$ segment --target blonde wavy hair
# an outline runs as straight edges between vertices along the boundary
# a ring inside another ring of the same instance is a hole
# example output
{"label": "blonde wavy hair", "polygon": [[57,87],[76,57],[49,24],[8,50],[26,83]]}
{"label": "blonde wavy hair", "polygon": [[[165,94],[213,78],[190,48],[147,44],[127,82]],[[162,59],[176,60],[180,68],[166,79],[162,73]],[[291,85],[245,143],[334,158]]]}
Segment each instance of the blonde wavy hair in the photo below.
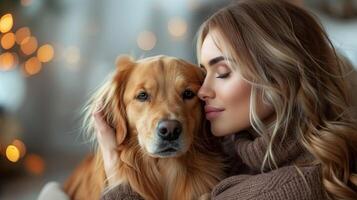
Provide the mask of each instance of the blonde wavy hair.
{"label": "blonde wavy hair", "polygon": [[[294,134],[309,152],[315,157],[316,161],[309,164],[320,164],[322,169],[322,180],[329,199],[357,199],[357,124],[352,109],[352,97],[345,77],[353,70],[341,59],[322,27],[313,15],[303,9],[285,1],[251,0],[243,0],[235,2],[217,12],[203,23],[198,33],[197,50],[197,57],[200,58],[200,51],[204,39],[209,32],[213,34],[218,47],[222,50],[223,54],[233,60],[230,64],[252,85],[250,108],[250,122],[255,131],[262,135],[271,129],[270,140],[263,164],[262,171],[267,163],[274,163],[276,169],[272,147],[273,143],[276,139],[283,138],[288,134]],[[262,97],[263,102],[271,104],[274,108],[276,117],[273,123],[266,125],[259,118],[256,111],[256,102],[258,97]]]}

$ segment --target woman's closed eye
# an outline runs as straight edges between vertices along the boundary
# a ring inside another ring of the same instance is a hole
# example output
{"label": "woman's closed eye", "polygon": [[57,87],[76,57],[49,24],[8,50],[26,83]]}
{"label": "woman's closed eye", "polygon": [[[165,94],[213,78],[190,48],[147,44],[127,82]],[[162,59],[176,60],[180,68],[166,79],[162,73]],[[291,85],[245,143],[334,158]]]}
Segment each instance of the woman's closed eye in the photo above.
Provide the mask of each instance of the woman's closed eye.
{"label": "woman's closed eye", "polygon": [[215,77],[217,78],[224,79],[224,78],[228,78],[230,74],[230,72],[226,72],[228,73],[218,74],[219,75]]}
{"label": "woman's closed eye", "polygon": [[216,70],[216,74],[217,74],[216,78],[222,78],[220,79],[228,78],[231,72],[226,66],[218,66]]}

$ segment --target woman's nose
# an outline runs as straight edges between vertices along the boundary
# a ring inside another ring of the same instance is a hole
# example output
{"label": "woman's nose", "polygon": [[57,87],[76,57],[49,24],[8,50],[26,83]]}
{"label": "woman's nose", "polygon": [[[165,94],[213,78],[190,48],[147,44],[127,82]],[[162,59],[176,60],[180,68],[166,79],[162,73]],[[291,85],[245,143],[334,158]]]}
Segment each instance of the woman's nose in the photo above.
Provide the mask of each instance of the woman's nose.
{"label": "woman's nose", "polygon": [[201,87],[198,92],[198,96],[201,100],[205,101],[211,98],[214,98],[214,91],[204,82],[202,86]]}

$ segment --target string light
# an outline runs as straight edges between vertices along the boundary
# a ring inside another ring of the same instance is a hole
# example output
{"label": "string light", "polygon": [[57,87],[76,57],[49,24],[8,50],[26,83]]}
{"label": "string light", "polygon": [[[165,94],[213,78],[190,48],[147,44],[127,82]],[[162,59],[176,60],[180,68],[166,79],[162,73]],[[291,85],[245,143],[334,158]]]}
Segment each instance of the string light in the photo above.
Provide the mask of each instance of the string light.
{"label": "string light", "polygon": [[187,23],[182,19],[178,17],[176,17],[171,19],[170,19],[168,23],[168,29],[170,34],[175,37],[182,37],[187,31]]}
{"label": "string light", "polygon": [[15,58],[13,54],[9,52],[6,52],[0,55],[0,70],[5,70],[3,71],[9,70],[14,66],[15,62]]}
{"label": "string light", "polygon": [[9,32],[5,34],[2,37],[0,43],[1,41],[1,45],[3,49],[9,49],[13,47],[15,43],[15,34],[11,32]]}
{"label": "string light", "polygon": [[10,13],[3,15],[0,19],[0,32],[5,33],[11,30],[13,26],[13,18],[11,14]]}
{"label": "string light", "polygon": [[140,49],[147,51],[148,51],[154,48],[156,44],[156,38],[155,34],[149,31],[145,31],[140,33],[137,39],[137,43]]}
{"label": "string light", "polygon": [[18,161],[20,157],[20,153],[16,146],[12,145],[9,145],[6,150],[6,156],[8,160],[12,162],[16,162]]}
{"label": "string light", "polygon": [[41,62],[39,61],[37,57],[32,57],[26,61],[24,67],[24,69],[27,75],[33,75],[37,74],[41,70],[42,66]]}
{"label": "string light", "polygon": [[45,169],[45,163],[43,159],[38,155],[34,154],[31,154],[27,155],[24,162],[26,170],[33,174],[38,175],[42,175]]}
{"label": "string light", "polygon": [[20,47],[22,52],[27,55],[31,55],[34,51],[35,52],[38,46],[38,43],[36,38],[34,37],[28,37],[24,39],[21,43]]}
{"label": "string light", "polygon": [[19,150],[20,154],[20,158],[22,158],[26,153],[26,148],[25,144],[21,141],[17,139],[16,139],[12,142],[12,146],[13,145]]}
{"label": "string light", "polygon": [[38,49],[37,54],[37,58],[40,60],[38,61],[44,62],[48,62],[52,60],[54,55],[54,50],[52,46],[48,44],[46,44],[42,46]]}
{"label": "string light", "polygon": [[66,48],[64,52],[64,57],[68,63],[73,64],[77,64],[79,62],[80,58],[80,49],[78,47],[74,46],[70,46]]}
{"label": "string light", "polygon": [[24,6],[30,6],[32,4],[32,0],[21,0],[21,5]]}
{"label": "string light", "polygon": [[[19,29],[14,33],[9,31],[13,28],[13,18],[11,14],[7,13],[0,18],[0,32],[4,33],[0,39],[0,44],[2,48],[6,50],[14,47],[15,43],[19,45],[21,51],[24,55],[28,56],[32,54],[37,51],[37,55],[30,58],[24,63],[22,68],[26,75],[32,75],[36,74],[40,71],[42,67],[42,63],[48,62],[52,60],[54,56],[54,49],[51,45],[47,44],[43,45],[38,49],[38,42],[37,37],[31,36],[31,30],[27,27],[23,27]],[[18,54],[6,52],[0,55],[0,70],[9,70],[14,66],[18,64],[19,59],[17,55]],[[72,56],[73,51],[70,51],[67,57],[69,62],[78,62],[79,58],[79,53],[75,52]],[[21,0],[21,4],[24,6],[29,6],[32,2],[32,0]]]}
{"label": "string light", "polygon": [[200,4],[198,0],[188,0],[188,6],[189,10],[193,11],[197,10],[200,6]]}
{"label": "string light", "polygon": [[31,32],[29,28],[27,27],[23,27],[19,29],[18,29],[15,34],[16,38],[16,42],[19,46],[23,41],[23,40],[31,36]]}

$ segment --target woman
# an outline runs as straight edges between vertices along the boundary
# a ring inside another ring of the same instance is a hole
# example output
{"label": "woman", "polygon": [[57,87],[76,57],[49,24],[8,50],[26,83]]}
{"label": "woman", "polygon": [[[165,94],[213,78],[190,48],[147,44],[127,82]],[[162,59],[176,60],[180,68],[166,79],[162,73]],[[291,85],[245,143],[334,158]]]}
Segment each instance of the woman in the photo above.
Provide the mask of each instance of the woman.
{"label": "woman", "polygon": [[[302,9],[284,1],[242,0],[222,9],[216,13],[205,22],[198,33],[197,54],[200,65],[207,75],[198,95],[206,104],[206,110],[213,110],[217,112],[207,112],[206,117],[210,121],[212,133],[216,136],[233,138],[235,147],[234,153],[243,164],[246,170],[241,170],[240,174],[227,178],[217,185],[211,193],[213,199],[357,199],[357,128],[350,107],[351,103],[345,78],[346,69],[323,29],[312,16]],[[109,158],[116,158],[114,133],[104,121],[99,113],[94,113],[100,146],[103,154],[106,172],[109,175],[116,161]],[[112,194],[126,196],[120,188],[115,188],[103,195],[103,199],[114,199]],[[137,198],[132,191],[125,191],[132,194],[131,198]]]}

